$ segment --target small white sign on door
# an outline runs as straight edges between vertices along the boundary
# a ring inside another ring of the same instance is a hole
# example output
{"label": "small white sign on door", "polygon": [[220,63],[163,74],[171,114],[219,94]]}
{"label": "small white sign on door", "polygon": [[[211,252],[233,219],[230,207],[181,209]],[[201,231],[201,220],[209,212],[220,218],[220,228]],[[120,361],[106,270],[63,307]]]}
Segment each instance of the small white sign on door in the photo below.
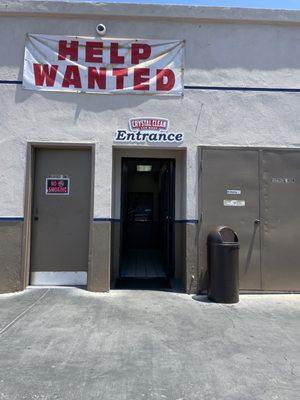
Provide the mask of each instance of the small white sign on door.
{"label": "small white sign on door", "polygon": [[241,190],[237,189],[227,189],[227,194],[232,195],[239,195],[241,194]]}
{"label": "small white sign on door", "polygon": [[285,183],[295,183],[296,181],[296,179],[295,178],[285,177],[273,177],[272,179],[272,183],[280,183],[278,184]]}
{"label": "small white sign on door", "polygon": [[244,207],[245,205],[245,200],[235,200],[237,199],[232,200],[228,199],[224,199],[223,201],[223,205],[226,207]]}

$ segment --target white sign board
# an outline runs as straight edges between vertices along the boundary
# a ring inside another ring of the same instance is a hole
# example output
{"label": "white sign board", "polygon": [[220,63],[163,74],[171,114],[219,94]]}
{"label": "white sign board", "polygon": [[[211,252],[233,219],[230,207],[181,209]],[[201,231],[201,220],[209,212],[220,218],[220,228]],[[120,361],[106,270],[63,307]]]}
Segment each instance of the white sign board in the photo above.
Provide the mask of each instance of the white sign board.
{"label": "white sign board", "polygon": [[169,120],[164,118],[142,117],[144,118],[138,118],[130,119],[128,124],[129,126],[129,130],[125,129],[118,129],[115,134],[114,141],[120,143],[143,143],[147,142],[152,143],[181,143],[184,139],[184,133],[179,133],[169,132]]}
{"label": "white sign board", "polygon": [[226,207],[245,207],[245,200],[232,200],[224,199],[223,201],[223,205]]}
{"label": "white sign board", "polygon": [[295,183],[296,181],[296,179],[295,178],[285,177],[273,177],[272,179],[272,183],[280,183],[278,184],[285,183]]}
{"label": "white sign board", "polygon": [[184,41],[172,40],[113,39],[91,37],[27,34],[25,45],[23,80],[23,87],[30,90],[47,91],[102,93],[106,94],[117,93],[175,95],[178,96],[183,94],[183,55]]}
{"label": "white sign board", "polygon": [[232,195],[239,195],[241,194],[241,190],[237,189],[227,189],[227,194]]}

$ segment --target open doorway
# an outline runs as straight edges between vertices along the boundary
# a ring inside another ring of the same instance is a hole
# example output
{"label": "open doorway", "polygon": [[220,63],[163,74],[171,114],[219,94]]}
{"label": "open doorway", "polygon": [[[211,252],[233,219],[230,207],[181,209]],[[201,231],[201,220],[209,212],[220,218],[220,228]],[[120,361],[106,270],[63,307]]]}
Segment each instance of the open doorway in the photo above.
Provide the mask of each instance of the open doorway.
{"label": "open doorway", "polygon": [[154,282],[159,285],[168,285],[168,280],[174,276],[174,228],[175,196],[174,192],[175,182],[175,160],[171,159],[151,158],[122,158],[122,182],[121,205],[121,248],[120,271],[119,275],[123,285],[135,286],[135,284],[145,286]]}

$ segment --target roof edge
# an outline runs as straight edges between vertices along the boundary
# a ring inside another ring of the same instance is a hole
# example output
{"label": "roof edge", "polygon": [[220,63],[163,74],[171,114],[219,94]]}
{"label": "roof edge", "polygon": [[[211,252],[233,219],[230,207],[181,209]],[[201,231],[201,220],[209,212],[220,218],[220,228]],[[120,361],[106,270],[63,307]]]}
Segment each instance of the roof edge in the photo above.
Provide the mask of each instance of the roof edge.
{"label": "roof edge", "polygon": [[271,24],[300,24],[300,10],[282,10],[219,7],[186,5],[148,4],[84,2],[73,3],[66,1],[48,1],[44,0],[36,1],[8,0],[0,3],[0,15],[24,15],[39,16],[44,15],[77,17],[75,16],[90,17],[104,16],[113,17],[131,17],[165,19],[182,19],[189,20],[229,22]]}

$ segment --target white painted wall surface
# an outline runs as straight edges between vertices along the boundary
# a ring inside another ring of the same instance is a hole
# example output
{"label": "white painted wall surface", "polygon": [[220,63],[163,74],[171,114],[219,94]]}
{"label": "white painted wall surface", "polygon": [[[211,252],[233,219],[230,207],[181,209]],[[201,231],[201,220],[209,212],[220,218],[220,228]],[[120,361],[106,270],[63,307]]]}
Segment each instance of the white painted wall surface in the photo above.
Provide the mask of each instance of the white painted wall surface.
{"label": "white painted wall surface", "polygon": [[[94,217],[110,217],[112,206],[112,149],[114,132],[118,128],[127,128],[129,118],[149,116],[163,117],[170,119],[170,131],[185,133],[185,140],[179,147],[187,147],[186,186],[186,215],[181,218],[193,219],[198,217],[197,145],[300,147],[300,93],[288,93],[185,90],[183,98],[154,97],[138,95],[103,95],[30,92],[25,90],[19,85],[8,85],[0,84],[0,177],[4,190],[0,191],[0,216],[23,216],[26,154],[27,141],[84,142],[96,142],[95,189]],[[227,14],[215,9],[201,13],[198,8],[198,15],[204,15],[205,19],[189,17],[185,22],[175,17],[163,20],[151,18],[151,6],[138,6],[136,15],[127,19],[117,15],[113,18],[109,15],[110,5],[103,5],[103,17],[97,16],[90,4],[81,16],[43,15],[38,14],[39,9],[45,12],[51,5],[38,2],[31,10],[32,15],[10,14],[0,4],[0,80],[16,80],[22,77],[24,42],[26,33],[62,34],[94,36],[95,27],[98,22],[106,23],[109,37],[132,37],[160,39],[186,39],[186,56],[185,85],[269,87],[300,88],[300,13],[249,12],[247,23],[243,22],[248,15],[244,12],[239,21],[239,14],[229,10]],[[65,12],[66,5],[53,3],[57,12]],[[114,10],[122,11],[125,5],[113,5]],[[180,13],[190,13],[190,7],[182,7]],[[73,4],[73,15],[80,5]]]}

